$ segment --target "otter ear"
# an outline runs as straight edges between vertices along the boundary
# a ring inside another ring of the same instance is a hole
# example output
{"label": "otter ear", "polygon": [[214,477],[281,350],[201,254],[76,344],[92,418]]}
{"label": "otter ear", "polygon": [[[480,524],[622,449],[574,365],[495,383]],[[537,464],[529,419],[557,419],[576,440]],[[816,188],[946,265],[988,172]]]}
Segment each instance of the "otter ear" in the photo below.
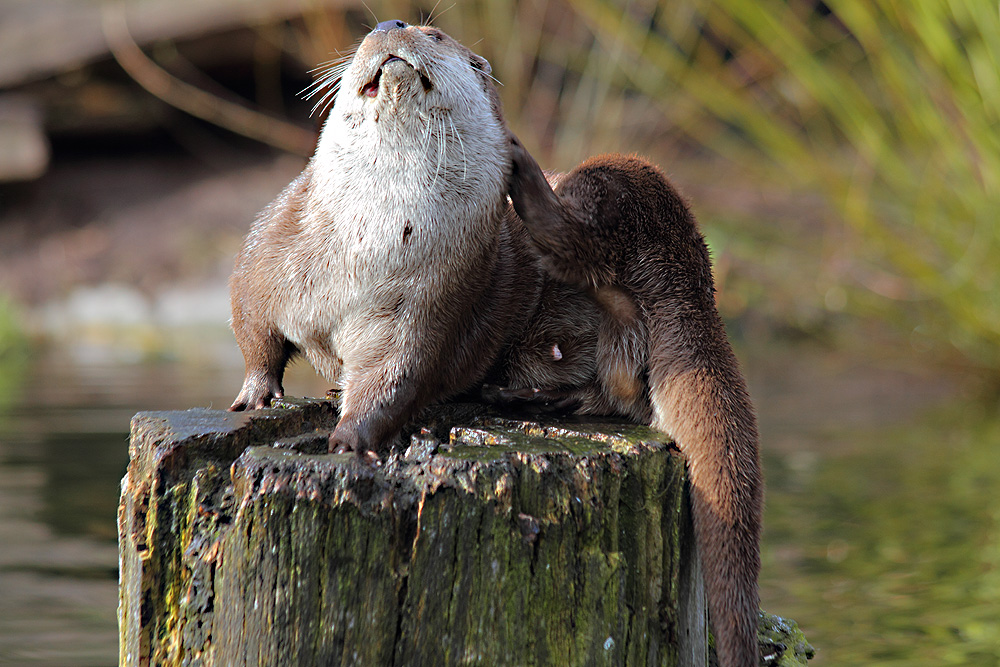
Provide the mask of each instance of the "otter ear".
{"label": "otter ear", "polygon": [[488,61],[483,57],[473,54],[473,56],[470,63],[473,68],[485,73],[486,74],[491,74],[492,69]]}

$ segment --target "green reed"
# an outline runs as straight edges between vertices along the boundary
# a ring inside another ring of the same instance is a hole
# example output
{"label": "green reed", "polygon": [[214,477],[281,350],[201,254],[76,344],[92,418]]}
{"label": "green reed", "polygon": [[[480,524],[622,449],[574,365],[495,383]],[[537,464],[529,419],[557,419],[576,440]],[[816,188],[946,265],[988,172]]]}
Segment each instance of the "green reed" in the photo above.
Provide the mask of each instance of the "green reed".
{"label": "green reed", "polygon": [[[1000,182],[1000,16],[995,3],[978,0],[828,0],[829,14],[808,0],[484,0],[438,4],[434,12],[406,1],[368,2],[380,21],[389,15],[417,23],[431,14],[434,22],[492,61],[510,123],[547,167],[566,169],[594,151],[639,149],[661,160],[692,144],[725,159],[749,180],[792,192],[817,191],[823,195],[818,204],[805,203],[800,217],[820,227],[820,242],[809,245],[792,238],[785,249],[771,252],[796,268],[767,275],[767,294],[799,304],[778,314],[792,318],[802,309],[844,311],[889,322],[918,346],[947,354],[956,351],[972,365],[1000,371],[1000,234],[996,212]],[[763,219],[752,225],[708,225],[710,240],[720,241],[746,265],[751,266],[764,238],[780,230]],[[807,275],[814,263],[813,283],[789,276]],[[689,175],[690,162],[677,168]]]}
{"label": "green reed", "polygon": [[670,108],[676,123],[701,144],[759,168],[762,157],[770,177],[821,189],[852,233],[844,237],[851,257],[835,278],[850,291],[854,312],[876,313],[944,347],[958,350],[973,364],[1000,371],[1000,226],[997,218],[1000,181],[1000,19],[996,4],[976,0],[828,1],[829,15],[815,11],[815,3],[796,0],[720,0],[684,2],[617,2],[610,0],[569,0],[602,42],[627,49],[632,64],[621,72],[632,88]]}

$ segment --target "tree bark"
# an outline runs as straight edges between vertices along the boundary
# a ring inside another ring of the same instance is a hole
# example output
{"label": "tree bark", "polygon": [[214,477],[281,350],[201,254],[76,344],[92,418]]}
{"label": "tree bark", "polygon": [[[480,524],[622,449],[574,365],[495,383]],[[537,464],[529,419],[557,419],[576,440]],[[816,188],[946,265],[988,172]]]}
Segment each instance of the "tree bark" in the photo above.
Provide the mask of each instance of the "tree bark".
{"label": "tree bark", "polygon": [[119,519],[121,575],[121,665],[703,665],[707,644],[704,604],[687,507],[683,461],[663,434],[633,425],[519,421],[489,415],[482,406],[446,406],[421,416],[426,429],[409,435],[409,444],[373,467],[350,455],[326,455],[326,437],[338,418],[329,401],[283,401],[276,408],[243,414],[204,410],[137,414],[132,423],[131,460],[123,485]]}

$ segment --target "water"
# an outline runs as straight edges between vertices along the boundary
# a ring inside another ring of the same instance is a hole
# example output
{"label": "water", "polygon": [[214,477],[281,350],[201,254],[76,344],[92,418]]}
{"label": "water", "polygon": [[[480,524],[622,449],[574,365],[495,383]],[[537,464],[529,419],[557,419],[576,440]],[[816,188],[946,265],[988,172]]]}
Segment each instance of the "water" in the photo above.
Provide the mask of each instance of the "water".
{"label": "water", "polygon": [[176,349],[200,349],[204,354],[167,355],[157,361],[136,361],[142,356],[131,346],[97,344],[39,350],[29,362],[0,368],[0,664],[24,665],[83,666],[117,665],[117,538],[116,517],[120,481],[127,463],[129,421],[137,410],[180,409],[195,406],[226,406],[240,385],[242,368],[230,337],[221,352],[214,344],[197,348],[193,342],[179,341]]}
{"label": "water", "polygon": [[[762,593],[767,610],[796,619],[819,650],[814,665],[1000,665],[1000,455],[1000,416],[996,406],[960,396],[949,381],[809,349],[752,352],[745,365],[759,410],[768,489]],[[227,405],[241,382],[241,364],[231,340],[223,334],[213,345],[182,343],[177,352],[152,361],[99,346],[43,350],[29,364],[0,370],[0,664],[85,666],[117,664],[116,513],[120,479],[127,463],[127,425],[135,411]],[[293,369],[285,386],[293,393],[321,394],[324,384],[301,365]]]}
{"label": "water", "polygon": [[823,453],[767,458],[770,487],[763,595],[772,608],[800,621],[811,641],[826,653],[822,665],[1000,665],[1000,416],[995,405],[991,408],[972,402],[956,402],[930,410],[915,424],[861,432],[845,431],[830,442],[834,449]]}
{"label": "water", "polygon": [[[806,378],[788,386],[766,376],[759,392],[768,491],[761,595],[768,610],[796,619],[819,651],[813,665],[1000,666],[1000,404],[963,392],[947,379],[834,359],[805,364]],[[783,377],[793,377],[804,368],[792,362]]]}

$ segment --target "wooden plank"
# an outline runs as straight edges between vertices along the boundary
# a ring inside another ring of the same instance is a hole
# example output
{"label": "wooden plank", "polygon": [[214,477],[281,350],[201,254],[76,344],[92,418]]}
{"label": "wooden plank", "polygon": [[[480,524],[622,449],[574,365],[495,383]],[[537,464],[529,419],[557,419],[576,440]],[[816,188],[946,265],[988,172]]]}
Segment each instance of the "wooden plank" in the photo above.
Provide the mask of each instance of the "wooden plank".
{"label": "wooden plank", "polygon": [[[102,29],[103,3],[95,0],[5,0],[0,5],[0,88],[8,87],[75,69],[107,55],[109,51]],[[362,7],[361,0],[182,0],[147,0],[125,3],[130,32],[140,45],[156,40],[188,38],[242,26],[285,20],[308,10]]]}

